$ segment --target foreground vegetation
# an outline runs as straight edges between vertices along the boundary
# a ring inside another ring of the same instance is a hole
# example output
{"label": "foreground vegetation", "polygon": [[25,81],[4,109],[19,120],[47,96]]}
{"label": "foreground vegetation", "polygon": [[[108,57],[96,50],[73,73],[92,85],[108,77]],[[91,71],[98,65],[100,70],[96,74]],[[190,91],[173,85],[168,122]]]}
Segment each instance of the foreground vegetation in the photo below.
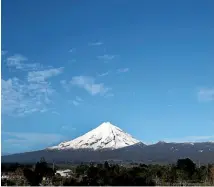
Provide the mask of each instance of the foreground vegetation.
{"label": "foreground vegetation", "polygon": [[197,167],[195,166],[197,165],[187,158],[187,159],[179,159],[175,165],[147,165],[143,164],[127,165],[109,164],[107,161],[103,164],[82,164],[77,166],[73,166],[70,172],[68,177],[63,177],[58,174],[56,174],[56,170],[60,169],[59,167],[50,165],[47,164],[44,159],[34,165],[6,164],[2,164],[2,173],[10,177],[6,179],[2,179],[2,185],[20,185],[29,185],[33,186],[44,185],[62,186],[82,185],[86,186],[87,185],[118,185],[122,186],[143,185],[149,186],[158,185],[214,185],[214,165],[210,165]]}

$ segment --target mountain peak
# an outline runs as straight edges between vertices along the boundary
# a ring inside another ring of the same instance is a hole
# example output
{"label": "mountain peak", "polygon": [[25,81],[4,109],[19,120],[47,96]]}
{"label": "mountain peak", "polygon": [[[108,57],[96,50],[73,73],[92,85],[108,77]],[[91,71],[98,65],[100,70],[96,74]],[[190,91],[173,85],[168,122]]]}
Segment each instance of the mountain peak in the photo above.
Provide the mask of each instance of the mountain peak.
{"label": "mountain peak", "polygon": [[104,122],[102,123],[97,127],[95,129],[107,130],[108,129],[114,128],[118,128],[118,127],[109,122]]}
{"label": "mountain peak", "polygon": [[102,123],[97,127],[91,131],[89,132],[102,133],[103,137],[104,135],[107,136],[112,133],[112,132],[116,130],[117,132],[117,130],[122,131],[119,127],[116,126],[109,122],[104,122]]}
{"label": "mountain peak", "polygon": [[113,127],[111,126],[115,127],[115,125],[114,125],[110,122],[105,122],[101,123],[98,127]]}
{"label": "mountain peak", "polygon": [[132,136],[122,130],[118,127],[109,122],[104,122],[94,129],[83,135],[73,140],[65,142],[63,142],[56,146],[48,148],[49,149],[55,149],[59,150],[66,149],[95,149],[93,150],[102,149],[116,149],[128,146],[133,145],[140,142],[132,137]]}

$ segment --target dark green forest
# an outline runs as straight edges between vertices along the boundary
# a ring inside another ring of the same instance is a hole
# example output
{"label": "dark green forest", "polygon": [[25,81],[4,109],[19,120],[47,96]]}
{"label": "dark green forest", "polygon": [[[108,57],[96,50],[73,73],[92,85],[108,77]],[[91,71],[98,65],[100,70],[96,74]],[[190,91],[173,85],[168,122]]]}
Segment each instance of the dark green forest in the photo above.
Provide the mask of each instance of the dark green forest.
{"label": "dark green forest", "polygon": [[63,177],[58,174],[55,174],[56,170],[60,169],[60,166],[48,164],[43,158],[37,163],[32,165],[14,164],[2,164],[2,173],[6,174],[10,174],[11,177],[8,179],[1,179],[2,185],[20,185],[18,186],[24,185],[39,186],[37,185],[70,186],[74,185],[87,186],[87,185],[94,186],[102,186],[106,185],[119,186],[140,186],[171,185],[214,185],[214,165],[209,164],[205,166],[204,165],[200,166],[197,165],[191,160],[187,158],[185,159],[179,159],[176,164],[167,165],[163,165],[127,164],[110,164],[106,161],[105,163],[101,164],[92,163],[88,164],[82,164],[75,166],[67,166],[73,169],[71,169],[70,177]]}

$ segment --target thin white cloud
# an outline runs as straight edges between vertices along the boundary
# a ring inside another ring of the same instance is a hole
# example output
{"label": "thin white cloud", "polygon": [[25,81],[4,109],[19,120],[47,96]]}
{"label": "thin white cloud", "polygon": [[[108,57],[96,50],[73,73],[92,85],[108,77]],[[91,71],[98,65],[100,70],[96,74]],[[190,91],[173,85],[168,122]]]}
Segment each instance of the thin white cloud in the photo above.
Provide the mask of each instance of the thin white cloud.
{"label": "thin white cloud", "polygon": [[95,83],[95,79],[93,77],[87,76],[75,76],[75,78],[74,76],[70,82],[70,84],[77,86],[84,89],[89,93],[94,96],[95,95],[100,94],[102,95],[108,92],[110,88],[104,87],[106,86],[102,83]]}
{"label": "thin white cloud", "polygon": [[76,51],[76,49],[74,48],[72,48],[67,52],[72,53]]}
{"label": "thin white cloud", "polygon": [[7,65],[13,67],[13,66],[17,68],[18,69],[20,69],[22,66],[22,62],[24,62],[28,60],[27,57],[24,56],[20,54],[16,54],[7,58]]}
{"label": "thin white cloud", "polygon": [[60,83],[64,89],[68,92],[70,91],[70,87],[69,83],[65,80],[61,80]]}
{"label": "thin white cloud", "polygon": [[52,114],[56,115],[60,115],[60,113],[55,111],[52,111]]}
{"label": "thin white cloud", "polygon": [[87,45],[92,46],[100,46],[104,44],[101,42],[92,42],[94,43],[90,43]]}
{"label": "thin white cloud", "polygon": [[61,79],[60,84],[65,85],[63,84],[67,84],[67,81],[66,80],[62,80]]}
{"label": "thin white cloud", "polygon": [[73,105],[78,106],[80,103],[78,101],[74,100],[72,101]]}
{"label": "thin white cloud", "polygon": [[83,101],[83,99],[81,97],[77,96],[76,96],[74,100],[70,100],[68,101],[71,105],[72,104],[76,106],[79,106]]}
{"label": "thin white cloud", "polygon": [[61,130],[67,130],[65,131],[69,130],[74,131],[76,130],[76,128],[71,126],[65,125],[64,124],[61,128],[63,129]]}
{"label": "thin white cloud", "polygon": [[2,50],[1,53],[2,56],[6,55],[8,52],[9,51]]}
{"label": "thin white cloud", "polygon": [[46,82],[32,83],[24,82],[19,79],[15,77],[16,78],[11,78],[7,80],[2,79],[2,90],[1,94],[2,98],[2,113],[3,115],[14,116],[23,116],[36,112],[40,112],[42,113],[48,111],[49,107],[52,103],[52,97],[55,92],[55,90],[51,87],[50,83]]}
{"label": "thin white cloud", "polygon": [[112,60],[117,56],[113,55],[105,54],[101,56],[97,56],[97,58],[101,60],[108,61]]}
{"label": "thin white cloud", "polygon": [[72,100],[72,104],[76,106],[80,105],[83,101],[83,99],[81,97],[77,96],[76,96],[75,100]]}
{"label": "thin white cloud", "polygon": [[214,135],[209,135],[207,136],[189,136],[181,138],[171,139],[164,139],[165,142],[176,142],[180,143],[187,142],[200,142],[213,141],[214,139]]}
{"label": "thin white cloud", "polygon": [[108,71],[109,72],[105,72],[98,75],[99,76],[101,77],[109,75],[110,72]]}
{"label": "thin white cloud", "polygon": [[2,78],[2,90],[1,94],[2,98],[2,114],[10,116],[25,116],[32,113],[39,112],[43,113],[50,110],[50,106],[53,102],[52,97],[56,91],[52,88],[51,84],[48,79],[54,76],[61,74],[64,68],[57,68],[47,67],[50,69],[42,70],[38,69],[45,69],[41,64],[29,63],[25,63],[29,61],[25,56],[18,54],[15,55],[11,56],[6,59],[6,65],[11,68],[14,68],[20,70],[28,71],[27,75],[27,79],[22,79],[15,77],[7,79]]}
{"label": "thin white cloud", "polygon": [[[2,140],[3,144],[3,149],[7,146],[18,146],[22,145],[26,150],[26,148],[30,148],[30,149],[34,146],[41,145],[41,143],[44,147],[42,148],[45,148],[52,145],[53,143],[57,143],[64,140],[65,138],[65,137],[59,134],[47,133],[40,133],[22,132],[2,132],[2,135],[7,136],[8,136],[8,138],[4,138],[4,140]],[[48,140],[50,141],[47,141]]]}
{"label": "thin white cloud", "polygon": [[28,60],[28,58],[20,54],[16,54],[12,56],[11,56],[6,59],[7,66],[11,68],[15,68],[15,69],[24,71],[29,70],[35,70],[42,67],[41,66],[41,65],[37,63],[26,63]]}
{"label": "thin white cloud", "polygon": [[198,100],[201,101],[207,102],[210,101],[214,101],[214,88],[209,88],[211,89],[207,88],[203,88],[205,89],[200,89],[198,93]]}
{"label": "thin white cloud", "polygon": [[28,72],[28,82],[42,82],[51,77],[56,76],[62,73],[64,68],[62,67],[58,68],[54,68],[46,70],[40,71],[34,71]]}
{"label": "thin white cloud", "polygon": [[113,93],[109,93],[105,95],[106,98],[113,97],[115,95]]}
{"label": "thin white cloud", "polygon": [[75,59],[71,59],[73,60],[69,60],[68,62],[70,63],[74,63],[78,60]]}
{"label": "thin white cloud", "polygon": [[77,96],[76,95],[76,100],[80,102],[84,101],[83,100],[81,97]]}
{"label": "thin white cloud", "polygon": [[129,71],[129,68],[120,68],[122,69],[118,69],[117,72],[120,73],[125,73]]}

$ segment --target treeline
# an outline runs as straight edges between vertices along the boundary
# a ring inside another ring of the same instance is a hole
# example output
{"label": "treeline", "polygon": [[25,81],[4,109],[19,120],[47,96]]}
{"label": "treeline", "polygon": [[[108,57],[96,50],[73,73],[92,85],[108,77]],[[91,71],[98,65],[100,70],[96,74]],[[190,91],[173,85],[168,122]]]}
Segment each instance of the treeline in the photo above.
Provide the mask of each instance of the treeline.
{"label": "treeline", "polygon": [[[88,186],[86,185],[95,186],[93,185],[100,186],[106,185],[115,186],[133,186],[137,186],[170,185],[214,185],[214,165],[209,165],[197,167],[195,163],[191,159],[185,158],[187,159],[179,159],[176,164],[172,165],[148,165],[142,164],[131,166],[133,165],[127,165],[109,164],[107,161],[103,164],[97,164],[93,163],[89,164],[82,164],[75,167],[71,172],[69,177],[63,177],[58,174],[56,175],[55,173],[58,168],[54,167],[54,168],[47,164],[44,159],[37,163],[33,166],[16,164],[14,165],[2,165],[2,172],[11,172],[18,173],[24,176],[25,181],[17,184],[17,182],[13,185],[29,185],[36,186],[41,185],[66,186],[79,185]],[[6,181],[2,181],[4,186]]]}

